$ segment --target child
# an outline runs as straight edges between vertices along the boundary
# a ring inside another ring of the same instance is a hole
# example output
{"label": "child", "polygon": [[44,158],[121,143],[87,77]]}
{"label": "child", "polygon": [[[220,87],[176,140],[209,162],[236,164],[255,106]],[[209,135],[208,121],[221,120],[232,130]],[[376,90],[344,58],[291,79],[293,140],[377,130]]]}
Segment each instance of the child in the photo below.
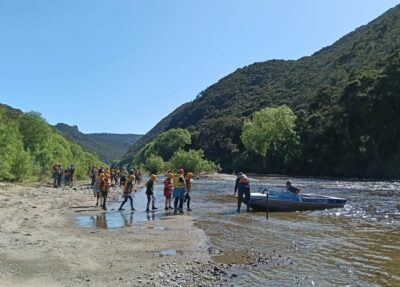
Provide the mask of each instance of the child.
{"label": "child", "polygon": [[173,174],[168,172],[167,177],[164,181],[164,187],[165,205],[165,210],[172,209],[171,203],[171,199],[173,188],[174,190],[173,179]]}
{"label": "child", "polygon": [[104,178],[104,174],[102,173],[101,173],[96,177],[96,179],[93,186],[94,191],[94,195],[96,198],[96,206],[99,206],[99,200],[100,202],[100,206],[104,205],[102,203],[102,202],[100,186],[101,183]]}
{"label": "child", "polygon": [[123,193],[124,200],[121,204],[119,211],[120,211],[124,210],[122,208],[129,198],[130,202],[131,210],[133,212],[135,210],[133,206],[133,201],[132,196],[131,194],[134,189],[135,180],[135,176],[134,175],[130,175],[128,178],[128,180],[125,185],[124,188],[124,195]]}
{"label": "child", "polygon": [[103,210],[107,210],[106,205],[106,203],[108,195],[110,188],[110,184],[109,182],[110,176],[108,173],[104,175],[104,179],[101,181],[100,186],[102,196],[103,200],[102,208]]}
{"label": "child", "polygon": [[187,204],[187,211],[192,211],[192,209],[190,207],[190,203],[191,197],[190,195],[192,183],[193,173],[189,172],[186,175],[185,179],[187,192],[186,191],[184,202],[188,203]]}
{"label": "child", "polygon": [[152,210],[158,209],[155,206],[154,188],[154,184],[156,180],[156,176],[153,174],[151,174],[150,179],[146,184],[147,205],[146,213],[150,211],[149,206],[150,206],[150,202],[152,202]]}

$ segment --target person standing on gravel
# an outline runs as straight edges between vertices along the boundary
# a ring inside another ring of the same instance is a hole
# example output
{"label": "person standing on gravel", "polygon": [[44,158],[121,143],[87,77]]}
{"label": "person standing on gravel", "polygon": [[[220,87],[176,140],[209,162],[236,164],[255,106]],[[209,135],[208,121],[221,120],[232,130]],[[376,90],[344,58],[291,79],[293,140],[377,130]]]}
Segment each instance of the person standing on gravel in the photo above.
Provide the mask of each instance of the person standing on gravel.
{"label": "person standing on gravel", "polygon": [[72,187],[73,187],[73,181],[74,183],[73,177],[74,179],[75,168],[73,164],[71,163],[69,167],[69,186]]}
{"label": "person standing on gravel", "polygon": [[124,195],[123,193],[124,200],[121,204],[119,209],[117,210],[121,211],[123,210],[122,208],[129,198],[130,202],[131,210],[133,212],[135,210],[133,206],[133,200],[132,195],[131,195],[134,190],[135,181],[135,177],[134,175],[130,175],[128,178],[128,180],[125,185],[124,188]]}
{"label": "person standing on gravel", "polygon": [[59,187],[57,186],[58,174],[58,169],[59,167],[57,162],[53,167],[53,177],[54,181],[53,183],[53,187],[55,188]]}
{"label": "person standing on gravel", "polygon": [[90,171],[90,176],[92,180],[91,182],[91,186],[93,187],[95,183],[97,177],[100,172],[98,172],[98,170],[96,166],[94,164],[92,168]]}
{"label": "person standing on gravel", "polygon": [[57,177],[57,187],[61,187],[62,178],[63,176],[64,170],[61,163],[58,164]]}

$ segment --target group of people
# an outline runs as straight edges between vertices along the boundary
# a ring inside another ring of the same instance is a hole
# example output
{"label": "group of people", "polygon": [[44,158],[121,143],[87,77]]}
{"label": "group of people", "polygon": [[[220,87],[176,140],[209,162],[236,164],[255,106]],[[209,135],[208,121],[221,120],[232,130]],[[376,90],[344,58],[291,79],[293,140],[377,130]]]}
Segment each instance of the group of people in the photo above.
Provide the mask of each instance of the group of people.
{"label": "group of people", "polygon": [[75,168],[73,164],[71,163],[65,170],[63,167],[61,163],[56,163],[53,167],[53,177],[54,181],[53,182],[53,186],[56,188],[61,187],[62,180],[64,177],[64,185],[67,186],[72,187],[73,185],[73,181],[75,172]]}
{"label": "group of people", "polygon": [[[96,200],[96,206],[100,205],[102,209],[107,210],[106,203],[113,181],[116,187],[119,179],[119,186],[123,188],[123,201],[118,209],[122,211],[125,204],[129,199],[131,211],[135,210],[133,203],[133,194],[138,190],[137,185],[141,183],[141,174],[140,170],[130,170],[129,172],[124,168],[114,173],[112,169],[110,170],[103,168],[98,169],[94,166],[91,171],[93,189]],[[193,173],[189,172],[185,174],[184,169],[179,169],[177,173],[169,172],[163,183],[164,187],[165,206],[165,210],[173,209],[175,214],[184,214],[183,206],[186,201],[187,207],[187,211],[191,211],[190,205],[191,201],[191,189]],[[158,209],[155,204],[156,199],[154,195],[154,189],[157,179],[157,175],[151,174],[149,179],[146,183],[146,193],[147,199],[146,212]],[[173,203],[174,207],[171,206],[173,197]]]}
{"label": "group of people", "polygon": [[[129,199],[131,211],[135,210],[133,203],[133,194],[138,190],[137,185],[141,183],[141,178],[140,170],[133,170],[127,171],[126,168],[109,170],[103,167],[99,169],[93,166],[92,173],[92,185],[94,190],[94,194],[96,198],[96,206],[100,206],[107,211],[106,202],[113,182],[123,188],[123,200],[119,208],[120,212]],[[190,207],[191,199],[191,190],[193,173],[189,172],[185,173],[184,169],[179,169],[177,173],[168,172],[166,178],[163,182],[164,189],[163,193],[165,198],[165,211],[174,209],[174,214],[184,214],[183,208],[185,202],[187,205],[187,211],[193,211]],[[234,196],[238,192],[237,207],[237,212],[240,213],[242,201],[247,205],[247,211],[250,211],[250,180],[244,173],[240,172],[237,176],[234,189]],[[159,209],[155,205],[156,199],[154,193],[154,189],[157,179],[157,175],[151,174],[149,179],[145,184],[146,189],[145,193],[147,198],[146,212]],[[299,193],[300,189],[293,186],[290,181],[286,181],[286,190],[295,194]]]}
{"label": "group of people", "polygon": [[[250,180],[244,173],[240,172],[237,174],[237,178],[235,184],[234,190],[234,194],[235,196],[237,192],[238,193],[237,206],[237,212],[240,213],[241,209],[241,203],[244,201],[247,207],[247,211],[250,211]],[[300,189],[293,186],[292,185],[290,181],[286,181],[286,190],[295,194],[298,194],[300,191]],[[246,198],[243,200],[243,196]]]}
{"label": "group of people", "polygon": [[100,168],[95,165],[94,164],[89,173],[89,174],[91,178],[91,186],[94,187],[94,185],[99,174],[103,173],[108,173],[110,177],[110,182],[115,185],[124,186],[129,176],[133,174],[135,177],[135,181],[136,185],[141,183],[142,174],[140,169],[132,169],[128,172],[127,168],[112,167],[111,169],[106,168],[102,165]]}
{"label": "group of people", "polygon": [[[166,178],[163,183],[164,185],[165,210],[174,209],[174,214],[178,213],[182,214],[184,213],[183,208],[185,201],[187,205],[187,211],[193,211],[190,207],[191,195],[191,190],[193,175],[193,173],[189,172],[185,173],[183,169],[179,169],[178,173],[174,174],[175,173],[168,173]],[[174,199],[174,207],[171,206],[172,196]]]}

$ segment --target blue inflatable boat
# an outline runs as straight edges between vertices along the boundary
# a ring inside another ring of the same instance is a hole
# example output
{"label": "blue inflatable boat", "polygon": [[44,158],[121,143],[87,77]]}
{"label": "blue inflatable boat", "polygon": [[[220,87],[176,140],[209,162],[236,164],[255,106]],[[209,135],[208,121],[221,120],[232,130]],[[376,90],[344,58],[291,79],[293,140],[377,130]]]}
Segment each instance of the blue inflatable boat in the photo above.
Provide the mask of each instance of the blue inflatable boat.
{"label": "blue inflatable boat", "polygon": [[249,206],[254,210],[257,211],[278,211],[288,212],[295,211],[322,210],[336,208],[343,208],[347,200],[345,199],[335,197],[312,194],[305,194],[301,193],[297,194],[287,191],[277,191],[269,190],[266,188],[261,187],[257,192],[251,193]]}

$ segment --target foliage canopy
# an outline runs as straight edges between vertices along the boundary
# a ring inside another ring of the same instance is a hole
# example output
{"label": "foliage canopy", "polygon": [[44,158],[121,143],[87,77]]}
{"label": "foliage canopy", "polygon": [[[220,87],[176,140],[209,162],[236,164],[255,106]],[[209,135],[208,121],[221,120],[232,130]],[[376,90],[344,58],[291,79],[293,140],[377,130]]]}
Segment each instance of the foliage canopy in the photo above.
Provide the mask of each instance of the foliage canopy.
{"label": "foliage canopy", "polygon": [[281,152],[285,154],[285,156],[289,155],[298,145],[298,138],[295,131],[295,125],[296,117],[290,108],[284,105],[276,108],[265,108],[259,111],[253,113],[252,119],[245,120],[241,137],[243,143],[245,147],[261,156],[266,157],[268,152]]}
{"label": "foliage canopy", "polygon": [[85,178],[90,167],[94,164],[101,164],[96,156],[83,150],[79,145],[68,141],[63,136],[59,134],[37,113],[32,112],[28,113],[10,113],[10,109],[4,106],[0,106],[0,180],[13,181],[22,181],[42,177],[51,176],[52,166],[56,163],[62,163],[64,167],[71,163],[75,165],[77,179]]}

